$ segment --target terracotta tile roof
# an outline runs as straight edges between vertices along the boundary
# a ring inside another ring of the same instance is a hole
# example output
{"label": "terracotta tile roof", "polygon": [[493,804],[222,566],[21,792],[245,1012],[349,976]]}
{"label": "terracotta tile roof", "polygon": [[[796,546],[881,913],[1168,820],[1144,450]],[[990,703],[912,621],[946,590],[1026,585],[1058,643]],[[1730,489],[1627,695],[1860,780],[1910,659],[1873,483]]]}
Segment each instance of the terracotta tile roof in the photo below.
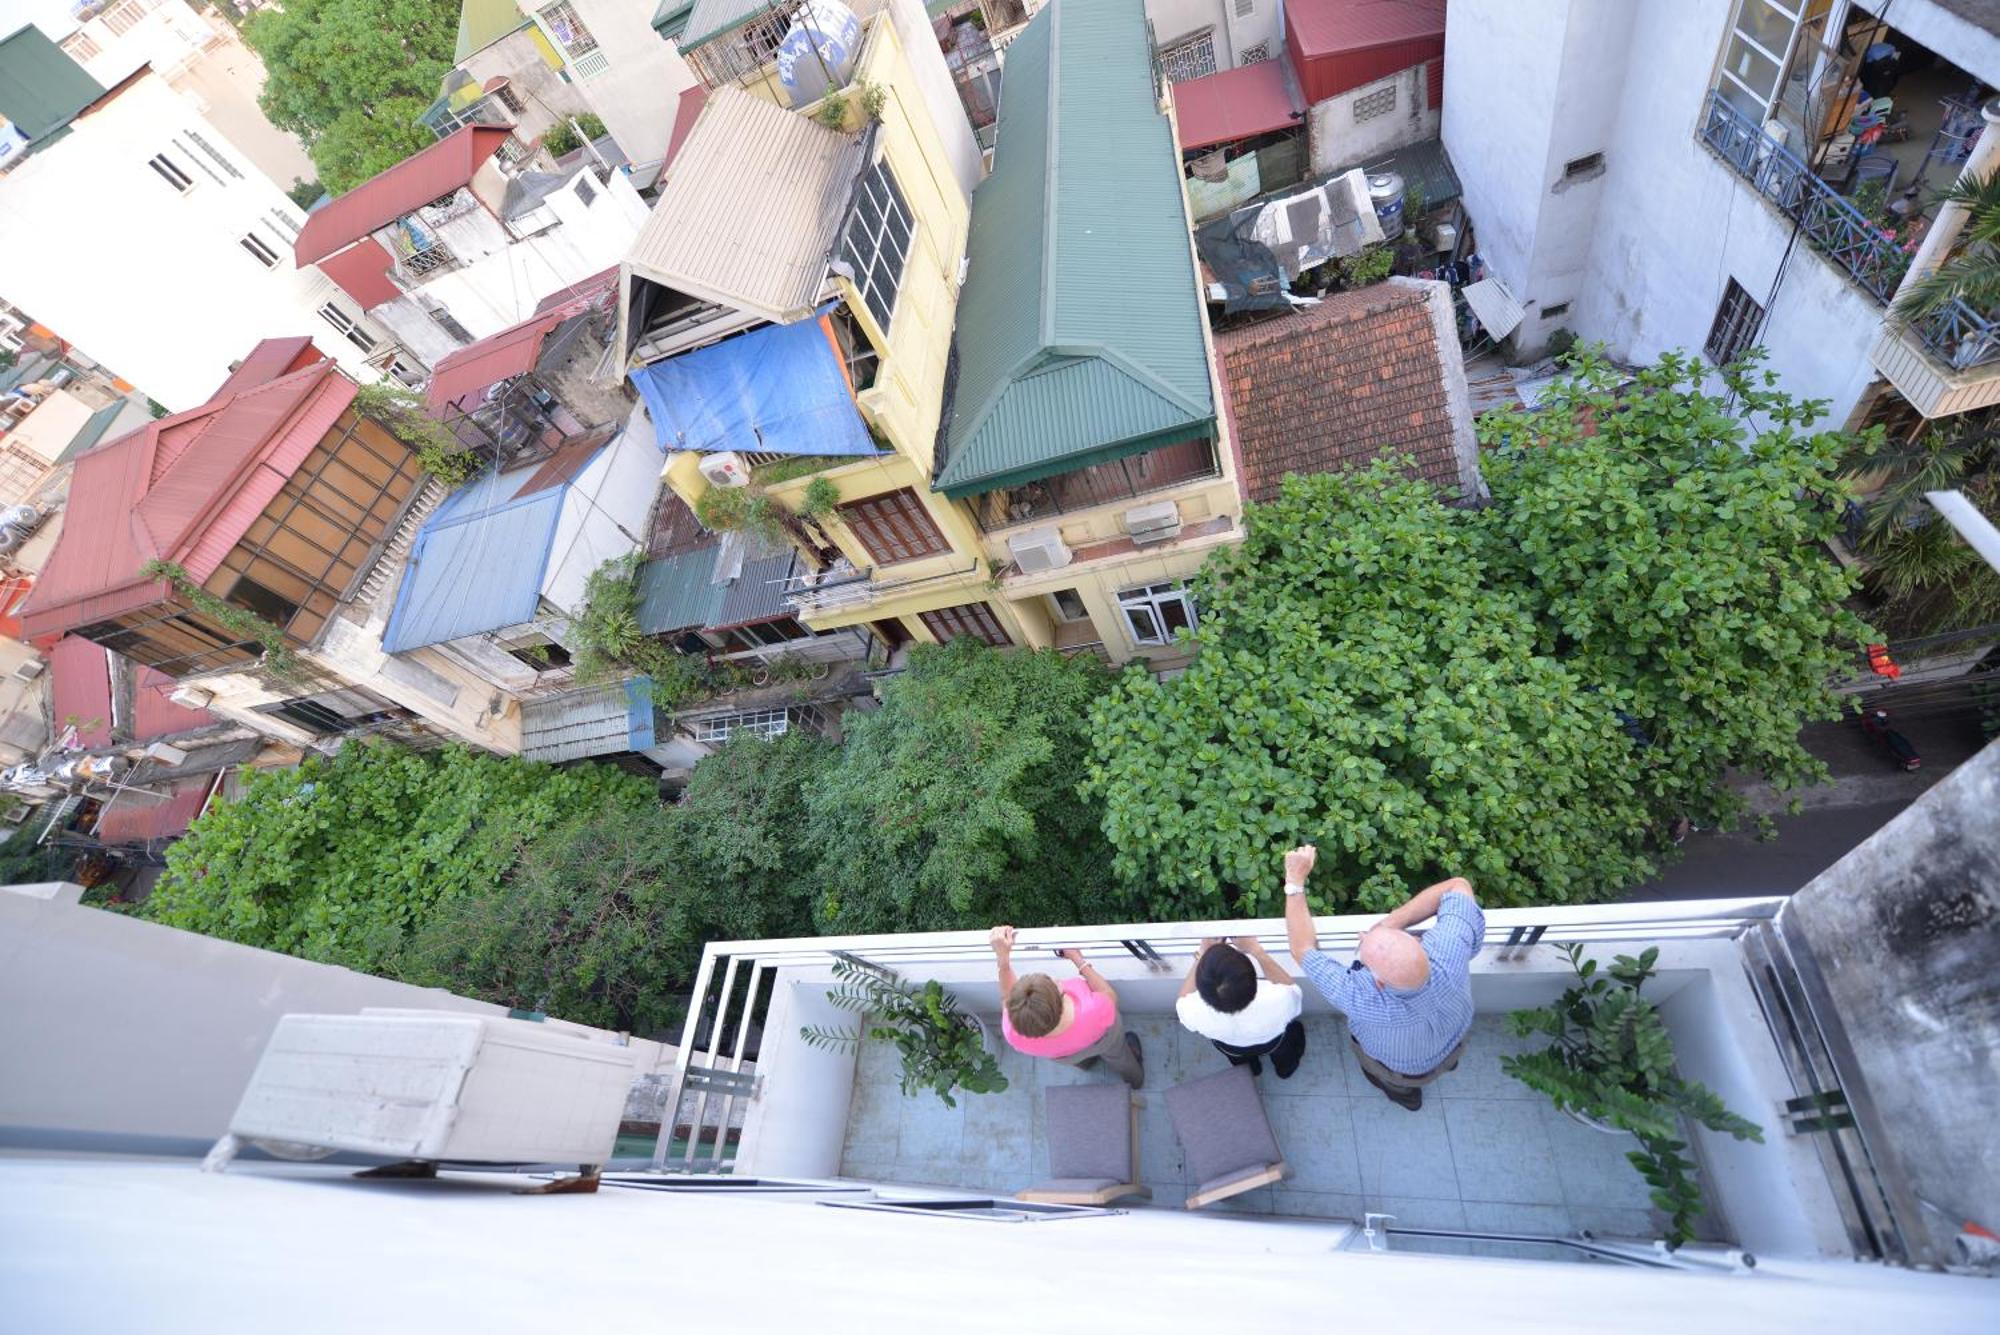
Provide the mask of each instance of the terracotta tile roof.
{"label": "terracotta tile roof", "polygon": [[1457,359],[1457,348],[1440,349],[1430,309],[1428,284],[1394,281],[1328,297],[1315,307],[1216,335],[1215,342],[1245,490],[1253,501],[1274,499],[1285,474],[1327,472],[1359,467],[1392,450],[1413,456],[1416,474],[1451,490],[1461,487],[1454,415],[1446,392],[1447,358]]}
{"label": "terracotta tile roof", "polygon": [[530,318],[454,351],[436,363],[425,396],[432,412],[439,415],[460,400],[534,368],[545,340],[560,324],[600,303],[608,305],[615,293],[617,269],[613,267],[545,298]]}

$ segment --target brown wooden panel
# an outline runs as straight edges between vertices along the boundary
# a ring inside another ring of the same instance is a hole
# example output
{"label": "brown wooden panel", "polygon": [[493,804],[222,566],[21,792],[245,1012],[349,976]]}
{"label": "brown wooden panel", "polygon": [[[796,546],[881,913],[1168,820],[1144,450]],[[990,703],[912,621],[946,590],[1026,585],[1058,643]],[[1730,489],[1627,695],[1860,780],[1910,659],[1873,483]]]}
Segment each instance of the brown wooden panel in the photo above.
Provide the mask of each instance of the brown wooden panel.
{"label": "brown wooden panel", "polygon": [[984,603],[973,603],[919,613],[920,619],[929,631],[941,642],[947,642],[962,635],[970,636],[992,646],[1005,647],[1012,643],[990,608]]}
{"label": "brown wooden panel", "polygon": [[841,517],[876,564],[887,565],[925,557],[949,550],[947,542],[919,498],[907,488],[838,506]]}

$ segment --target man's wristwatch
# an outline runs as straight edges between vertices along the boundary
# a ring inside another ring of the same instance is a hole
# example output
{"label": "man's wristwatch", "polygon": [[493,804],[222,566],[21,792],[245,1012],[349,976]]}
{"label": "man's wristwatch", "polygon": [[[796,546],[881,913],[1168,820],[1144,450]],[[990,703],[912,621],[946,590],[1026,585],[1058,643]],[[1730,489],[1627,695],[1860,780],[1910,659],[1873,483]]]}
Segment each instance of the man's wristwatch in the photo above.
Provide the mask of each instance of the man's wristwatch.
{"label": "man's wristwatch", "polygon": [[1303,883],[1295,883],[1287,881],[1284,886],[1284,892],[1286,896],[1303,895],[1307,889]]}

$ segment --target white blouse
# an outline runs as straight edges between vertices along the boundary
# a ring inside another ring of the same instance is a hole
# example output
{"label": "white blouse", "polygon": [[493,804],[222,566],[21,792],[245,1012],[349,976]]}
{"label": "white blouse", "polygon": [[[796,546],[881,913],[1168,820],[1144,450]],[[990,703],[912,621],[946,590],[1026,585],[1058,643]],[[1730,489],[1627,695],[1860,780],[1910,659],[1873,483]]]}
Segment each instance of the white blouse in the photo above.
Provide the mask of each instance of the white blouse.
{"label": "white blouse", "polygon": [[1228,1013],[1217,1010],[1202,998],[1198,991],[1191,991],[1177,999],[1176,1012],[1182,1024],[1197,1034],[1236,1047],[1253,1047],[1277,1038],[1302,1011],[1303,991],[1297,984],[1282,984],[1260,978],[1256,994],[1248,1005],[1239,1011]]}

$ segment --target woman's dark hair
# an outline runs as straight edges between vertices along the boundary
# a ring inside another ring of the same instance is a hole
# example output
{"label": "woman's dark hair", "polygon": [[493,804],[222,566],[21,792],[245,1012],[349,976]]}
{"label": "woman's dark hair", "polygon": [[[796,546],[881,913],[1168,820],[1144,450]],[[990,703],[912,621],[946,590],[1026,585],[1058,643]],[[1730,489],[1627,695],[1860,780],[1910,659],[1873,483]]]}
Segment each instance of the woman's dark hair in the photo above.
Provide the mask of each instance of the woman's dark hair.
{"label": "woman's dark hair", "polygon": [[1212,947],[1202,956],[1196,970],[1196,989],[1201,998],[1220,1013],[1235,1013],[1247,1007],[1256,995],[1258,979],[1257,971],[1251,960],[1232,945],[1222,943]]}

